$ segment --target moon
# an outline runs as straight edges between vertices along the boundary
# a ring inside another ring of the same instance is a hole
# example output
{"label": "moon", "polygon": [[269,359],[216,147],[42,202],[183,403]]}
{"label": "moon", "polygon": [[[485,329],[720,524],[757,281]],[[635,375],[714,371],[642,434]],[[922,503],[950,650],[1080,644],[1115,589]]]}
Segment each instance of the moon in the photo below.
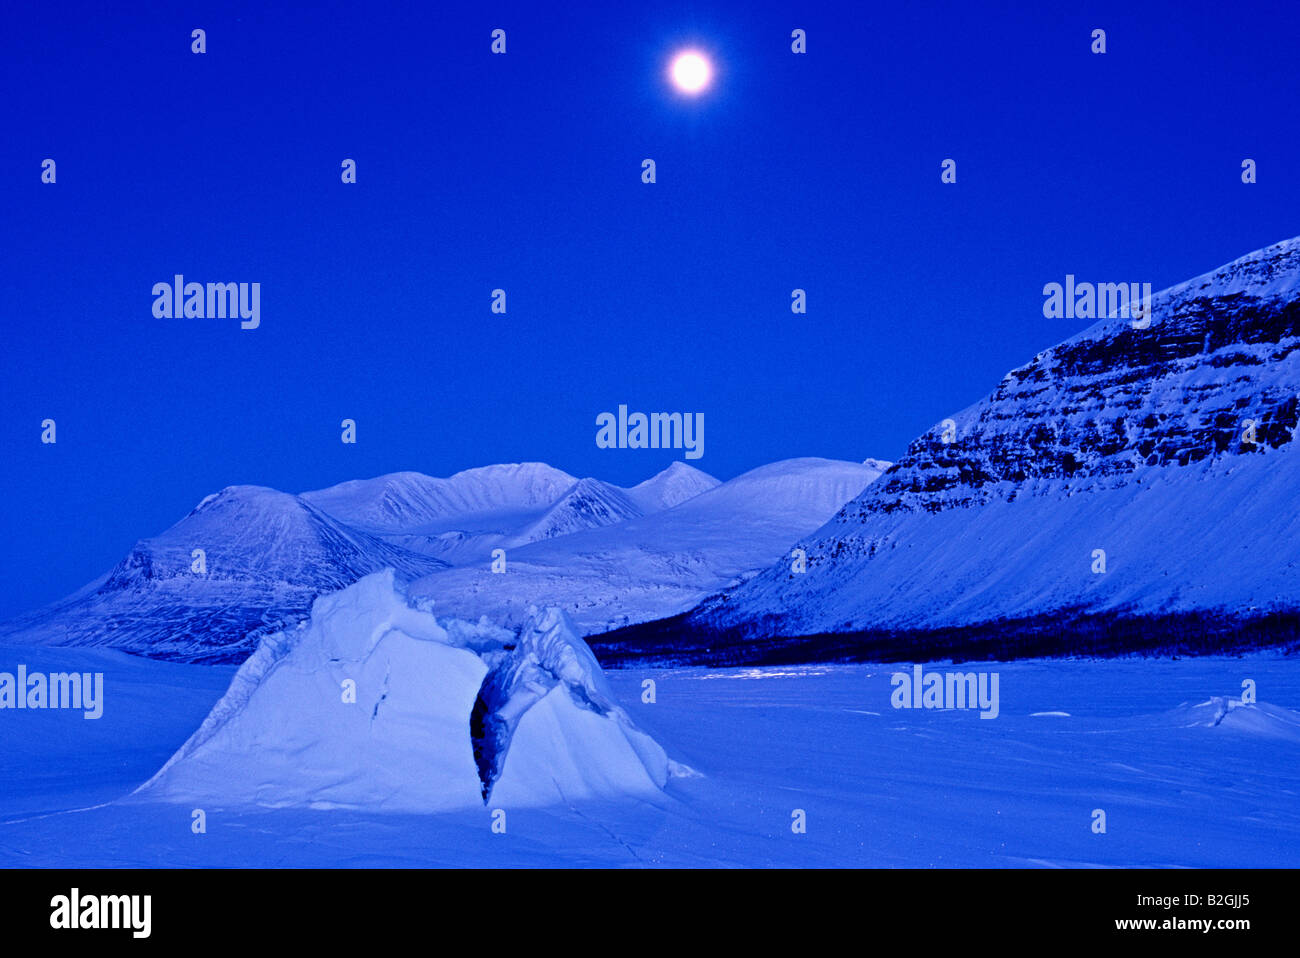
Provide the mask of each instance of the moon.
{"label": "moon", "polygon": [[670,71],[673,83],[681,91],[690,94],[699,93],[707,87],[712,75],[712,66],[705,57],[696,51],[683,51],[673,59]]}

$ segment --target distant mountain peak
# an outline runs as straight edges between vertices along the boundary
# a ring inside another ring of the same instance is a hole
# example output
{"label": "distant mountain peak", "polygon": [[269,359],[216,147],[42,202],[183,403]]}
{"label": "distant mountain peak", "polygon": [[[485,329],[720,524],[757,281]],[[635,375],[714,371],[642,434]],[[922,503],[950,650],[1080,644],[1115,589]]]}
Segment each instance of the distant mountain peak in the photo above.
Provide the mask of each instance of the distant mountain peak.
{"label": "distant mountain peak", "polygon": [[643,511],[625,490],[592,478],[584,478],[576,481],[554,505],[539,519],[512,539],[514,545],[562,536],[574,532],[618,523],[642,515]]}
{"label": "distant mountain peak", "polygon": [[719,480],[690,465],[680,461],[676,461],[654,476],[629,489],[630,496],[647,512],[673,507],[720,485]]}

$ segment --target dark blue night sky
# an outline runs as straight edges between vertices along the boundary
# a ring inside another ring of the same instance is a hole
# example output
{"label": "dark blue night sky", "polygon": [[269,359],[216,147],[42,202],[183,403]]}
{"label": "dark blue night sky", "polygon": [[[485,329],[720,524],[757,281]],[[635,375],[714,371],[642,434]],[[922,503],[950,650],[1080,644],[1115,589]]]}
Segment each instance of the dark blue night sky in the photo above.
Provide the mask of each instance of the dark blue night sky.
{"label": "dark blue night sky", "polygon": [[[705,413],[706,455],[693,464],[722,479],[782,457],[897,458],[912,437],[991,390],[1008,370],[1090,323],[1042,317],[1042,285],[1065,277],[1167,286],[1300,231],[1300,129],[1294,117],[1300,74],[1295,3],[932,4],[656,3],[174,4],[143,13],[129,5],[7,4],[0,16],[0,161],[3,501],[0,616],[42,605],[83,585],[226,484],[252,483],[297,492],[407,468],[439,476],[486,463],[533,460],[630,486],[683,456],[680,451],[599,450],[594,417],[625,402],[633,410]],[[261,283],[261,328],[244,331],[235,320],[154,318],[150,288],[178,273],[197,281]],[[718,73],[708,94],[687,100],[665,80],[670,55],[688,45],[709,53]],[[56,419],[58,444],[40,444],[40,422]],[[507,55],[490,54],[490,32],[507,30]],[[791,29],[807,30],[808,54],[790,52]],[[340,183],[342,159],[357,160],[358,184]],[[342,419],[357,420],[358,444],[340,443]],[[808,314],[791,314],[793,288],[807,289]],[[958,183],[940,183],[940,162],[957,159]],[[1258,161],[1258,184],[1240,182],[1245,157]],[[57,183],[41,184],[41,160],[57,160]],[[1095,27],[1107,30],[1107,54],[1089,52]],[[193,28],[207,30],[207,53],[190,53]],[[508,313],[491,313],[490,292],[506,289]],[[656,159],[657,183],[641,183],[641,160]]]}

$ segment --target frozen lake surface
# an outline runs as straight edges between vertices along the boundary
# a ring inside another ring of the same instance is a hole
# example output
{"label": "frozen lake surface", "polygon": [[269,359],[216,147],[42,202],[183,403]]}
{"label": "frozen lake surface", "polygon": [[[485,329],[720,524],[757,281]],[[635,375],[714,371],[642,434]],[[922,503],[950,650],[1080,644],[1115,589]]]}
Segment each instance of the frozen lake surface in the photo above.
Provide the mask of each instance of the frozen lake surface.
{"label": "frozen lake surface", "polygon": [[[193,834],[191,806],[122,799],[156,772],[201,723],[236,670],[150,661],[107,650],[0,647],[0,671],[103,671],[107,690],[103,718],[87,721],[79,711],[0,710],[0,866],[325,866],[583,866],[1240,867],[1300,865],[1300,662],[1274,654],[1173,660],[1061,660],[924,666],[926,671],[998,672],[999,715],[982,720],[976,710],[894,709],[890,674],[910,667],[873,665],[617,671],[606,673],[621,706],[677,760],[700,774],[671,779],[661,797],[505,810],[505,834],[493,833],[491,809],[426,814],[204,806],[207,833]],[[1259,705],[1239,706],[1243,679],[1254,681]],[[641,701],[644,679],[655,681],[655,703]],[[792,831],[796,809],[806,816],[806,833]],[[1093,832],[1097,808],[1106,815],[1104,835]]]}

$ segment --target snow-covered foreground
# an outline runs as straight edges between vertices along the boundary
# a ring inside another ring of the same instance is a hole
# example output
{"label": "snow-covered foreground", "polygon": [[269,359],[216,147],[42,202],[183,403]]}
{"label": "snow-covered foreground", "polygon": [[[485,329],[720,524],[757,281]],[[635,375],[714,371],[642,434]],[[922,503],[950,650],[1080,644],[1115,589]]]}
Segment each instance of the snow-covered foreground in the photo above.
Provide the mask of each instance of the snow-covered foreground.
{"label": "snow-covered foreground", "polygon": [[[613,693],[636,723],[702,777],[673,778],[658,797],[506,810],[506,834],[493,834],[490,809],[427,813],[205,806],[207,833],[192,833],[192,806],[121,800],[155,773],[192,734],[227,687],[235,669],[148,661],[105,650],[2,647],[0,671],[103,671],[106,691],[103,718],[87,721],[79,711],[0,710],[0,866],[1037,866],[1295,866],[1300,864],[1300,672],[1295,662],[1275,655],[1179,660],[1046,661],[962,666],[962,670],[999,672],[999,716],[986,721],[975,711],[895,710],[890,705],[892,666],[607,672]],[[1261,706],[1229,708],[1244,678],[1254,680]],[[790,829],[795,808],[807,813],[806,835]],[[1093,834],[1093,809],[1106,812],[1107,833]],[[655,681],[656,703],[641,702],[644,679]]]}

